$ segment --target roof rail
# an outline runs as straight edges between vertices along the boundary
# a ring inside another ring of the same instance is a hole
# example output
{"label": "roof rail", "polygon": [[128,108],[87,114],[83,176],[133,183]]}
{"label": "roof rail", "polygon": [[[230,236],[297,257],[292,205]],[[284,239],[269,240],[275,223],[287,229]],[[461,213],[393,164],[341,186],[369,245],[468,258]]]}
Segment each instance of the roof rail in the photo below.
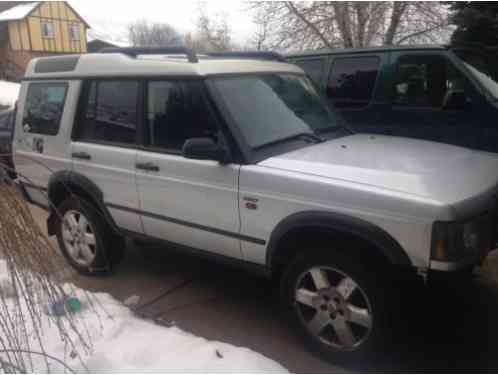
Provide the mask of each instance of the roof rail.
{"label": "roof rail", "polygon": [[204,55],[209,57],[216,58],[234,58],[251,59],[255,59],[270,60],[281,62],[287,62],[285,58],[281,55],[275,52],[269,51],[238,51],[234,52],[230,51],[231,52],[212,52],[204,53]]}
{"label": "roof rail", "polygon": [[122,47],[124,48],[116,47],[108,47],[104,48],[99,51],[101,53],[121,53],[130,56],[135,57],[138,55],[186,55],[190,63],[197,63],[198,59],[195,52],[185,47],[181,46],[174,46],[172,47]]}

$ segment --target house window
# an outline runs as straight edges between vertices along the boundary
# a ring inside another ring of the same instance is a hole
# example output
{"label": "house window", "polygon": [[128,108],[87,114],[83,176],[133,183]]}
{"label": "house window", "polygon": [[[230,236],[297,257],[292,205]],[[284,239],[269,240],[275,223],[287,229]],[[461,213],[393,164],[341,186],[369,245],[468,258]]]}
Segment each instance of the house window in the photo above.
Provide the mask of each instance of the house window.
{"label": "house window", "polygon": [[53,23],[46,21],[42,21],[41,24],[41,28],[42,38],[49,39],[53,39],[54,37],[54,28]]}
{"label": "house window", "polygon": [[71,41],[78,41],[80,40],[79,31],[79,25],[77,24],[71,24],[68,26],[69,30],[69,36]]}

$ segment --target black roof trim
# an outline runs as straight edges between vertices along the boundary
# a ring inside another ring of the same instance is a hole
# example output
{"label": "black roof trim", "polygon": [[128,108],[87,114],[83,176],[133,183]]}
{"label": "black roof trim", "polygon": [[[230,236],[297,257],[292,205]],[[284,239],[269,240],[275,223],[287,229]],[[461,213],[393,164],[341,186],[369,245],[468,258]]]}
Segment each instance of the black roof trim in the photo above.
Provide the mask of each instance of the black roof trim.
{"label": "black roof trim", "polygon": [[218,58],[251,59],[257,59],[282,62],[287,62],[284,56],[283,56],[278,53],[270,51],[231,51],[229,52],[210,52],[202,54],[210,58]]}
{"label": "black roof trim", "polygon": [[316,56],[336,55],[341,54],[347,54],[376,53],[394,51],[402,51],[425,50],[444,50],[449,47],[441,45],[433,44],[435,45],[408,45],[386,46],[376,47],[354,48],[345,48],[329,49],[311,50],[291,52],[284,55],[287,58],[294,58]]}
{"label": "black roof trim", "polygon": [[133,57],[140,55],[186,55],[190,63],[197,63],[198,59],[196,53],[192,50],[182,46],[174,46],[172,47],[126,47],[122,48],[118,47],[110,47],[101,49],[98,53],[121,53]]}

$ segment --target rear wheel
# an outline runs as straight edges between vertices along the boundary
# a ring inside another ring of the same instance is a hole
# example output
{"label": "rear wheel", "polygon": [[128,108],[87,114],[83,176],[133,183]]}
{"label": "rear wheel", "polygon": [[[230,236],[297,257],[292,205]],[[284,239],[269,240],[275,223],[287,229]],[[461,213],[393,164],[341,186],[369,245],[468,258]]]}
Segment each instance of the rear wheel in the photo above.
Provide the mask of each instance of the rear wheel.
{"label": "rear wheel", "polygon": [[64,255],[70,264],[79,272],[85,274],[100,274],[110,272],[115,265],[120,262],[124,254],[125,243],[123,239],[112,232],[99,211],[86,201],[80,198],[71,198],[64,201],[58,208],[57,237],[59,245]]}
{"label": "rear wheel", "polygon": [[340,254],[326,255],[318,255],[299,257],[288,267],[282,281],[282,295],[292,322],[311,350],[335,359],[350,359],[369,355],[382,350],[390,333],[387,327],[389,309],[387,305],[388,286],[383,281],[383,276],[374,276],[367,268]]}

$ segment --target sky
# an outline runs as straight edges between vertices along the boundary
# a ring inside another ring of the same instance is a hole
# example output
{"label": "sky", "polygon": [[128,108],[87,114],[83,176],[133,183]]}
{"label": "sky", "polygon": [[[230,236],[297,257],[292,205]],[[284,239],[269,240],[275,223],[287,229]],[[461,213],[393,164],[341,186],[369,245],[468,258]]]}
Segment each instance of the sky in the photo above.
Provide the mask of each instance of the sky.
{"label": "sky", "polygon": [[[127,39],[126,26],[136,21],[144,19],[153,22],[168,23],[182,33],[194,31],[199,1],[192,1],[178,0],[174,1],[132,0],[125,1],[111,0],[70,0],[69,2],[82,17],[89,23],[93,30],[89,32],[90,37],[106,38],[111,41],[126,43]],[[246,2],[238,0],[230,1],[206,1],[206,9],[209,15],[214,15],[218,13],[225,13],[230,25],[234,42],[242,45],[251,36],[255,29],[251,15],[247,10]]]}

